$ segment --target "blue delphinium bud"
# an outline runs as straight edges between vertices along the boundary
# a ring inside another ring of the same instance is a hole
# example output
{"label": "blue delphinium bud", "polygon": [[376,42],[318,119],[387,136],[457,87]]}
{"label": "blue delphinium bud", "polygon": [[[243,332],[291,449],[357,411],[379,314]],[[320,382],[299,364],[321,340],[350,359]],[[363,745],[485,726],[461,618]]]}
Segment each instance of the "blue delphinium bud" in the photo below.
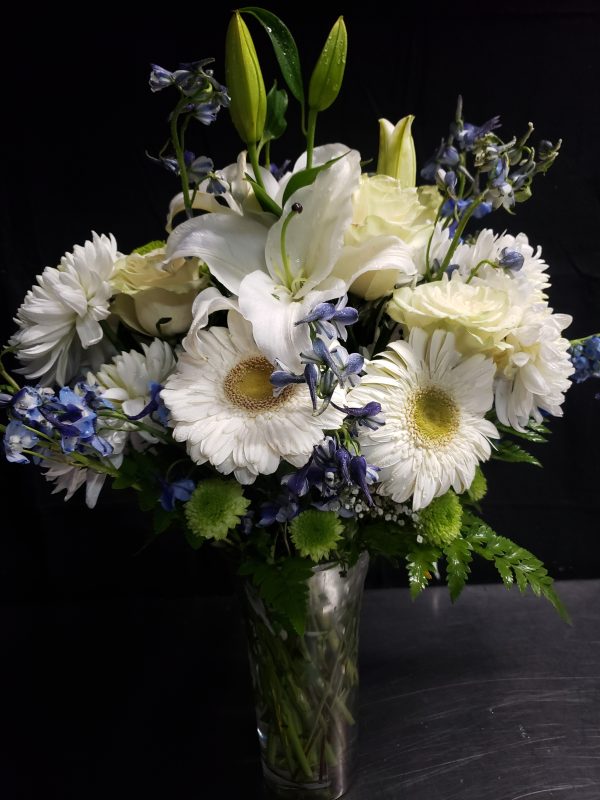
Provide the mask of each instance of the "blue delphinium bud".
{"label": "blue delphinium bud", "polygon": [[524,263],[524,256],[519,251],[505,247],[500,252],[500,258],[498,262],[499,266],[509,269],[516,272],[520,270]]}
{"label": "blue delphinium bud", "polygon": [[439,160],[442,164],[453,167],[459,163],[460,157],[458,152],[455,147],[449,146],[444,148]]}
{"label": "blue delphinium bud", "polygon": [[190,479],[183,479],[171,482],[167,482],[166,480],[160,479],[160,484],[162,489],[160,499],[160,504],[165,511],[173,511],[175,507],[175,501],[187,502],[191,497],[195,488],[194,482]]}
{"label": "blue delphinium bud", "polygon": [[475,209],[472,216],[476,219],[480,219],[492,212],[493,208],[492,203],[485,201],[481,201]]}
{"label": "blue delphinium bud", "polygon": [[295,323],[296,325],[303,324],[314,324],[318,333],[330,339],[338,338],[344,340],[347,338],[346,327],[352,325],[358,321],[358,311],[350,306],[346,306],[347,296],[343,296],[335,306],[328,302],[321,303],[314,307],[310,313],[300,320]]}
{"label": "blue delphinium bud", "polygon": [[157,65],[151,64],[151,72],[149,82],[150,87],[153,92],[157,92],[174,84],[174,80],[173,73]]}
{"label": "blue delphinium bud", "polygon": [[214,162],[209,158],[205,156],[196,157],[187,167],[189,182],[198,184],[202,182],[208,175],[214,171]]}
{"label": "blue delphinium bud", "polygon": [[471,150],[477,141],[490,132],[500,126],[500,118],[497,115],[481,125],[477,126],[470,123],[464,123],[463,130],[457,131],[456,138],[460,148],[466,150]]}
{"label": "blue delphinium bud", "polygon": [[368,486],[368,477],[373,478],[373,474],[377,476],[376,468],[368,464],[365,457],[361,455],[357,455],[352,458],[350,464],[350,473],[354,482],[360,487],[369,505],[372,506],[373,502]]}

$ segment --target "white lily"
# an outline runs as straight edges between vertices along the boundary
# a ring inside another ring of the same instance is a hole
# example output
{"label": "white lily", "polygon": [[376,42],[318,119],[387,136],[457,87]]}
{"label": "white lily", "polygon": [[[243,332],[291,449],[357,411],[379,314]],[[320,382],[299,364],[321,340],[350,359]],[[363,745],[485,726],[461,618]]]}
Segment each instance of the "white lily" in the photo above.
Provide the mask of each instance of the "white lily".
{"label": "white lily", "polygon": [[[173,231],[167,243],[167,258],[197,256],[207,264],[213,276],[235,296],[240,313],[252,324],[254,338],[259,349],[274,363],[276,357],[296,372],[302,369],[300,353],[311,348],[308,326],[295,326],[316,304],[343,296],[352,282],[360,275],[381,265],[405,258],[404,249],[395,236],[377,236],[358,246],[344,246],[344,235],[352,220],[352,197],[360,180],[360,154],[339,144],[315,148],[314,162],[317,166],[335,158],[339,159],[319,174],[313,184],[299,189],[286,201],[281,218],[276,221],[271,214],[207,214],[184,222]],[[206,290],[195,301],[193,331],[204,325],[209,312],[225,302]],[[274,200],[281,202],[288,178],[280,182]],[[294,172],[304,168],[306,161],[304,156],[295,164]],[[300,206],[301,213],[294,212]]]}

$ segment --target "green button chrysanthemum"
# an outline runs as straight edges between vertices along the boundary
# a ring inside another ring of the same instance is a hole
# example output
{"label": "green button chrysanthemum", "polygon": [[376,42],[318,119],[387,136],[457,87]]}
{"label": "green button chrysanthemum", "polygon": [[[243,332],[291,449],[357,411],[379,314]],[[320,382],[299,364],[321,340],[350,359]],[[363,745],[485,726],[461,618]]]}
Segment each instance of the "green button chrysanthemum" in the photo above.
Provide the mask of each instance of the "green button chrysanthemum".
{"label": "green button chrysanthemum", "polygon": [[473,502],[478,502],[484,497],[487,492],[487,481],[480,467],[476,468],[474,479],[467,491],[468,498]]}
{"label": "green button chrysanthemum", "polygon": [[234,529],[239,524],[249,505],[250,501],[243,496],[242,487],[235,482],[218,479],[204,481],[198,485],[184,509],[189,529],[194,536],[219,540],[225,539],[229,531]]}
{"label": "green button chrysanthemum", "polygon": [[419,523],[421,535],[430,543],[440,547],[448,544],[460,535],[462,519],[462,507],[456,494],[451,490],[445,494],[435,499],[426,507],[419,512]]}
{"label": "green button chrysanthemum", "polygon": [[343,525],[335,513],[331,511],[306,510],[292,520],[290,527],[291,539],[302,556],[307,556],[317,563],[321,558],[326,558],[335,547],[343,532]]}

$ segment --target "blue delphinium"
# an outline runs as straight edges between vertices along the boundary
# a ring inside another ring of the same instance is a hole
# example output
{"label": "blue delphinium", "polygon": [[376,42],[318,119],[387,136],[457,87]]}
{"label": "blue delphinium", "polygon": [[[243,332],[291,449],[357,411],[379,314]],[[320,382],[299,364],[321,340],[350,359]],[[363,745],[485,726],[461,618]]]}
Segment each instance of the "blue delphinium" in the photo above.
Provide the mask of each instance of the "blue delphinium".
{"label": "blue delphinium", "polygon": [[189,99],[186,110],[192,112],[196,118],[205,124],[213,123],[220,108],[228,106],[230,101],[226,87],[217,82],[212,69],[204,68],[215,60],[211,58],[187,64],[181,64],[180,69],[171,72],[157,65],[152,65],[149,84],[152,91],[157,92],[173,86],[180,90],[182,95]]}
{"label": "blue delphinium", "polygon": [[22,463],[28,459],[17,457],[23,449],[31,450],[43,442],[45,449],[54,442],[59,443],[61,452],[68,454],[75,452],[91,452],[102,457],[111,455],[113,447],[97,433],[98,409],[113,408],[111,404],[100,396],[96,388],[80,381],[73,389],[62,387],[57,394],[51,389],[39,387],[23,387],[6,404],[10,421],[4,436],[5,451],[9,460],[17,460]]}
{"label": "blue delphinium", "polygon": [[356,385],[364,364],[364,358],[359,353],[351,353],[339,343],[338,338],[345,340],[347,336],[346,328],[358,321],[358,311],[346,304],[348,298],[344,297],[337,304],[327,303],[319,303],[302,319],[295,323],[310,325],[312,340],[312,349],[301,354],[302,361],[305,365],[303,373],[298,374],[291,371],[281,361],[276,362],[278,367],[270,376],[276,394],[291,384],[306,383],[309,389],[314,411],[317,411],[318,399],[323,400],[319,413],[326,409],[337,386]]}
{"label": "blue delphinium", "polygon": [[187,502],[191,497],[194,491],[195,487],[194,481],[190,479],[182,479],[170,482],[161,478],[159,481],[161,487],[160,502],[161,507],[166,511],[170,512],[174,510],[176,501]]}
{"label": "blue delphinium", "polygon": [[595,335],[573,345],[570,349],[571,359],[576,372],[572,375],[572,380],[577,383],[581,383],[592,377],[600,378],[600,335]]}
{"label": "blue delphinium", "polygon": [[546,172],[557,156],[561,142],[556,144],[543,140],[536,150],[527,142],[533,130],[531,123],[521,139],[514,138],[504,143],[495,132],[500,126],[499,117],[495,116],[479,126],[463,121],[462,100],[459,96],[455,118],[451,125],[448,137],[442,141],[438,149],[420,172],[424,180],[435,181],[445,199],[440,208],[440,218],[445,219],[451,236],[471,217],[478,219],[501,207],[511,210],[515,203],[528,199],[531,194],[531,184],[535,175]]}

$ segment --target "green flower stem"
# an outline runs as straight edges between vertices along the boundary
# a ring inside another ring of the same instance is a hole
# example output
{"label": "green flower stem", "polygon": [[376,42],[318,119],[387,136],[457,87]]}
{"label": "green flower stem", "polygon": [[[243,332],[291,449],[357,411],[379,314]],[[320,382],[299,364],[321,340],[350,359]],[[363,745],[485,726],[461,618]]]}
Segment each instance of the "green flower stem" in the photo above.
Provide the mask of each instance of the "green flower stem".
{"label": "green flower stem", "polygon": [[272,616],[255,589],[247,584],[246,621],[259,727],[262,733],[262,758],[269,770],[301,785],[327,780],[330,770],[336,767],[348,741],[349,732],[356,723],[352,711],[358,676],[355,660],[358,634],[358,609],[352,605],[345,606],[339,621],[310,608],[305,620],[306,632],[303,636],[281,629],[276,615]]}
{"label": "green flower stem", "polygon": [[440,275],[442,275],[447,267],[451,263],[451,259],[458,246],[461,237],[470,219],[474,212],[481,203],[483,199],[483,195],[479,195],[473,202],[464,216],[458,225],[453,238],[449,249],[447,252],[440,269]]}
{"label": "green flower stem", "polygon": [[498,264],[486,259],[483,259],[474,267],[466,281],[467,284],[471,282],[471,281],[477,274],[479,270],[482,265],[487,264],[497,269],[499,266]]}
{"label": "green flower stem", "polygon": [[9,386],[16,392],[20,391],[20,387],[12,377],[6,370],[0,358],[0,374],[6,381]]}
{"label": "green flower stem", "polygon": [[308,116],[307,130],[306,134],[307,142],[307,156],[306,169],[310,169],[312,165],[317,116],[318,112],[313,109],[309,109]]}
{"label": "green flower stem", "polygon": [[249,159],[253,169],[256,183],[265,191],[266,191],[262,178],[259,164],[258,153],[256,143],[247,143],[247,150]]}
{"label": "green flower stem", "polygon": [[267,171],[270,167],[271,159],[271,140],[269,140],[265,143],[264,150],[264,164]]}
{"label": "green flower stem", "polygon": [[[97,411],[98,417],[115,419],[127,423],[128,425],[135,426],[136,429],[146,432],[157,438],[161,439],[166,444],[176,444],[168,434],[164,434],[161,430],[148,425],[138,420],[130,420],[124,413],[113,410],[108,410],[106,411]],[[127,430],[127,428],[117,429],[115,430]]]}
{"label": "green flower stem", "polygon": [[440,202],[434,221],[432,230],[428,240],[426,251],[426,271],[424,277],[426,281],[429,281],[431,277],[430,260],[430,252],[432,240],[435,232],[436,226],[440,219],[441,213],[442,204]]}
{"label": "green flower stem", "polygon": [[572,339],[570,340],[570,344],[572,347],[581,344],[585,342],[589,339],[593,337],[599,337],[600,333],[596,333],[592,334],[589,334],[583,337],[576,339]]}
{"label": "green flower stem", "polygon": [[299,736],[297,728],[293,721],[291,710],[289,706],[285,711],[289,735],[293,749],[298,759],[299,765],[306,777],[310,779],[313,775],[313,771],[305,755],[304,749]]}
{"label": "green flower stem", "polygon": [[189,188],[189,184],[184,154],[183,138],[185,131],[186,123],[184,122],[181,138],[178,127],[180,115],[185,105],[189,103],[189,98],[182,96],[171,116],[170,125],[171,138],[177,159],[180,174],[185,210],[189,219],[193,216],[192,205]]}

